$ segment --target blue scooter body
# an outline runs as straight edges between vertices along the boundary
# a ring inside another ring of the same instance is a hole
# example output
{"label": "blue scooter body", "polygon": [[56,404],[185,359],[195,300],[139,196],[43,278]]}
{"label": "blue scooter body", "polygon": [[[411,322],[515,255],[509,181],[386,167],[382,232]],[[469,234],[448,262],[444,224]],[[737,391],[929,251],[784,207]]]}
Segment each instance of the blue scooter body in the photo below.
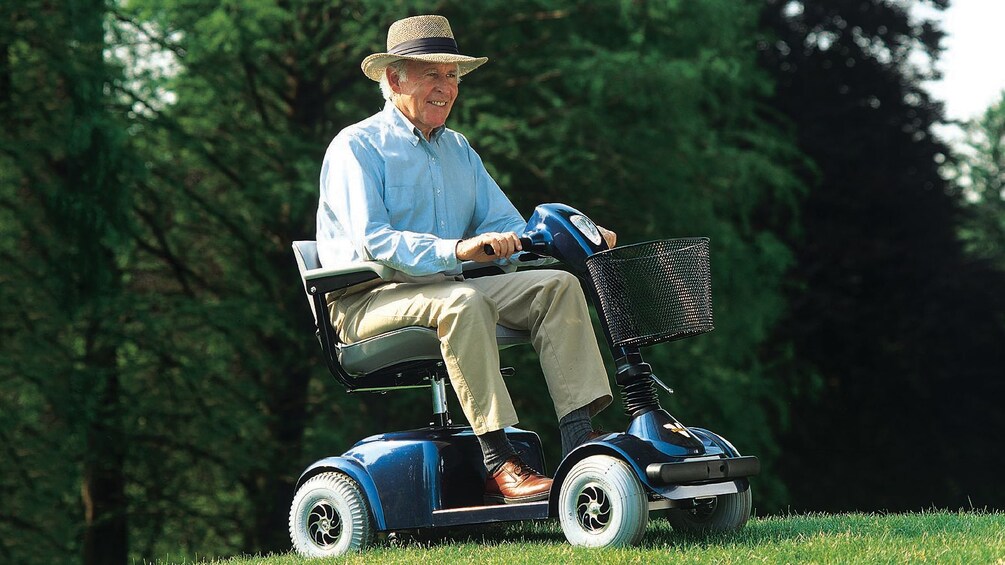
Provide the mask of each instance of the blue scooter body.
{"label": "blue scooter body", "polygon": [[[387,531],[542,518],[548,517],[548,502],[514,505],[484,505],[483,498],[486,476],[480,447],[470,427],[465,426],[423,428],[375,435],[359,441],[341,456],[322,459],[311,465],[299,478],[296,489],[313,476],[328,471],[340,471],[350,476],[360,485],[371,506],[376,530]],[[522,460],[534,468],[544,470],[545,462],[540,440],[536,433],[511,427],[504,430]]]}
{"label": "blue scooter body", "polygon": [[[470,427],[425,428],[375,435],[360,441],[341,456],[321,459],[306,469],[297,482],[296,489],[313,476],[328,471],[344,472],[358,483],[369,501],[376,531],[407,530],[558,517],[558,493],[569,470],[582,459],[595,455],[610,455],[628,463],[655,500],[662,499],[662,507],[672,507],[683,501],[744,491],[750,486],[746,478],[711,483],[663,484],[647,475],[647,468],[654,463],[678,463],[716,461],[738,455],[725,440],[709,431],[698,428],[687,428],[702,444],[700,451],[663,442],[644,439],[630,433],[613,433],[578,447],[563,460],[554,474],[554,484],[549,501],[507,505],[484,505],[482,498],[486,476],[478,443]],[[523,460],[536,469],[547,471],[540,441],[536,433],[515,428],[506,428],[507,435]]]}

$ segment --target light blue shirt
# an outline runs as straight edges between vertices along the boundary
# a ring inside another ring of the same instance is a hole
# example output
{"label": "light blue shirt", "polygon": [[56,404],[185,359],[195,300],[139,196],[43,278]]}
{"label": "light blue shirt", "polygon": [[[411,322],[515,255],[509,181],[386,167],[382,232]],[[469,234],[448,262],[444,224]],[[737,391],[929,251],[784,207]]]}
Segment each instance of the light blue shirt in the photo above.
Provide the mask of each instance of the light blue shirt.
{"label": "light blue shirt", "polygon": [[320,262],[327,267],[365,260],[377,261],[413,277],[437,274],[455,275],[461,273],[461,265],[455,254],[456,243],[461,239],[488,232],[523,232],[527,223],[486,170],[480,158],[463,135],[444,127],[435,129],[429,142],[392,103],[388,102],[382,112],[342,130],[333,140],[326,151],[320,177],[320,197],[317,215],[317,243]]}

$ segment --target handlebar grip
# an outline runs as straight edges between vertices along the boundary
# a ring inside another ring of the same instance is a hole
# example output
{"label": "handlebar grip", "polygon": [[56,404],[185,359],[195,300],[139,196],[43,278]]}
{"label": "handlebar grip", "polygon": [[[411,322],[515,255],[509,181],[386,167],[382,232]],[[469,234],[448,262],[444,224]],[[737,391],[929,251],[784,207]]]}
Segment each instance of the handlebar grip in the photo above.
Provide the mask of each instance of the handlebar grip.
{"label": "handlebar grip", "polygon": [[[527,237],[519,237],[522,250],[525,251],[532,246],[532,240]],[[487,255],[492,256],[496,255],[495,254],[494,250],[490,244],[483,244],[483,252]]]}

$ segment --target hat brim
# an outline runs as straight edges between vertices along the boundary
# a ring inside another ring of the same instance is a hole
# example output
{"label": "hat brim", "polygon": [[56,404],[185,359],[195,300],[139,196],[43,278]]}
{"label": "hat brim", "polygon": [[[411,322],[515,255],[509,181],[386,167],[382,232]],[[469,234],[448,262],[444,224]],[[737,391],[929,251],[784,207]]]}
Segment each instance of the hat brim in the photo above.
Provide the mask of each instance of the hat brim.
{"label": "hat brim", "polygon": [[386,53],[377,53],[366,57],[361,64],[362,72],[373,81],[379,82],[384,73],[384,69],[390,64],[400,60],[440,63],[456,63],[458,67],[458,74],[462,76],[474,70],[489,60],[485,57],[472,57],[448,53],[437,53],[405,56]]}

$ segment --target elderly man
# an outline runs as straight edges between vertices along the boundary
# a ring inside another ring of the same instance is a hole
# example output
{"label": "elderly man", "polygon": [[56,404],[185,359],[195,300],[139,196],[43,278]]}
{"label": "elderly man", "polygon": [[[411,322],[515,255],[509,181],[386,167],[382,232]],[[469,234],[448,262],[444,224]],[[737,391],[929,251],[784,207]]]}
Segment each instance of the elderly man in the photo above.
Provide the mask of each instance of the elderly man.
{"label": "elderly man", "polygon": [[[558,270],[531,270],[467,280],[462,276],[461,262],[505,262],[521,249],[518,234],[527,224],[484,168],[482,161],[463,136],[444,126],[456,99],[460,78],[488,60],[460,55],[447,19],[439,16],[417,16],[395,22],[388,31],[387,52],[370,55],[361,63],[364,74],[380,84],[387,102],[381,112],[338,133],[327,150],[321,171],[317,231],[320,262],[327,265],[364,260],[383,262],[397,271],[393,281],[329,297],[330,316],[342,339],[349,343],[405,326],[436,327],[447,372],[462,409],[480,443],[488,475],[485,496],[489,502],[528,502],[547,498],[552,481],[521,462],[503,430],[518,420],[500,371],[495,329],[497,323],[511,328],[529,330],[558,416],[564,454],[588,439],[592,432],[590,417],[611,403],[611,392],[581,288],[574,276]],[[604,230],[610,246],[614,243],[614,233]]]}

